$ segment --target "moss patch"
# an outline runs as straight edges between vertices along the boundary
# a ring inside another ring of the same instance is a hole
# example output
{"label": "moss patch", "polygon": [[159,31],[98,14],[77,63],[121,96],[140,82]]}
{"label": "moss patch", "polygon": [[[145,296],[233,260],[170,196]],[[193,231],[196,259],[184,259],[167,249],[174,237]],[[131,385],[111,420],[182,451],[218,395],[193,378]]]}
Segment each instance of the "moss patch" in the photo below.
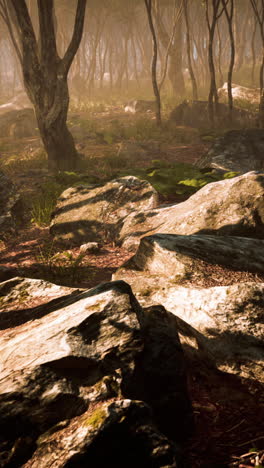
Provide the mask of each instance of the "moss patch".
{"label": "moss patch", "polygon": [[103,408],[97,408],[92,414],[85,422],[84,425],[87,426],[92,426],[94,430],[95,429],[98,429],[104,422],[106,418],[106,410]]}

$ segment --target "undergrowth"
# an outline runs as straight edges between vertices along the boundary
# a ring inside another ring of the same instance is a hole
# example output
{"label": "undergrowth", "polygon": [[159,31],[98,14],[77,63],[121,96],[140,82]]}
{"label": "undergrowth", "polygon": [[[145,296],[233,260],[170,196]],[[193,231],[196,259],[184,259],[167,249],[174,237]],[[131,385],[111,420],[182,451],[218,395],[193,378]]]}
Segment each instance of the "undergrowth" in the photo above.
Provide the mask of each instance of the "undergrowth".
{"label": "undergrowth", "polygon": [[39,247],[35,255],[35,259],[46,279],[50,281],[56,280],[65,284],[73,284],[79,280],[80,280],[82,273],[81,267],[85,266],[87,269],[88,265],[84,260],[86,253],[81,253],[75,254],[70,251],[59,251],[53,240],[50,240]]}

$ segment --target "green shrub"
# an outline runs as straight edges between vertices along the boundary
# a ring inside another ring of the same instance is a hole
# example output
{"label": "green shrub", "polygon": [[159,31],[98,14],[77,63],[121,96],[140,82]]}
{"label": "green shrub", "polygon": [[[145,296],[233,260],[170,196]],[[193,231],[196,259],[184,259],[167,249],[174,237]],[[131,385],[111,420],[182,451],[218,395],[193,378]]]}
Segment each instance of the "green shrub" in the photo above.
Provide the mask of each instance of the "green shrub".
{"label": "green shrub", "polygon": [[154,166],[147,171],[146,178],[156,189],[160,193],[164,196],[173,195],[190,195],[209,183],[237,176],[239,174],[235,172],[228,172],[221,174],[214,171],[213,170],[203,174],[198,168],[190,164],[182,163],[175,163],[167,166],[162,162],[160,166],[158,160],[154,160]]}

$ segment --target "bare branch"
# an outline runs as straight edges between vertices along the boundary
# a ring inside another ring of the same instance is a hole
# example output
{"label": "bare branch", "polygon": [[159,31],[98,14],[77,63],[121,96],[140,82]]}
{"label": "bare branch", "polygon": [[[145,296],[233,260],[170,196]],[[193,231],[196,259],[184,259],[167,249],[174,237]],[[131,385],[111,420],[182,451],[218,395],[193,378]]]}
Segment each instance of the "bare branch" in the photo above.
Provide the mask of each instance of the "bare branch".
{"label": "bare branch", "polygon": [[64,72],[67,74],[76,53],[78,49],[82,36],[85,14],[86,4],[86,0],[78,0],[75,19],[74,29],[72,38],[70,43],[68,47],[62,60]]}

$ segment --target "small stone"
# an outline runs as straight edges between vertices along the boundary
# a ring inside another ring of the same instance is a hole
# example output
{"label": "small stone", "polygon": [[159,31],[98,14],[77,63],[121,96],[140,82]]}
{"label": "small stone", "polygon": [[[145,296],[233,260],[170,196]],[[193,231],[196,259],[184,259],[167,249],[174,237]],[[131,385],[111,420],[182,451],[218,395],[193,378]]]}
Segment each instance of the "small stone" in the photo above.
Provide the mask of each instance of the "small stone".
{"label": "small stone", "polygon": [[89,242],[80,246],[80,253],[98,253],[100,250],[101,246],[96,242]]}

